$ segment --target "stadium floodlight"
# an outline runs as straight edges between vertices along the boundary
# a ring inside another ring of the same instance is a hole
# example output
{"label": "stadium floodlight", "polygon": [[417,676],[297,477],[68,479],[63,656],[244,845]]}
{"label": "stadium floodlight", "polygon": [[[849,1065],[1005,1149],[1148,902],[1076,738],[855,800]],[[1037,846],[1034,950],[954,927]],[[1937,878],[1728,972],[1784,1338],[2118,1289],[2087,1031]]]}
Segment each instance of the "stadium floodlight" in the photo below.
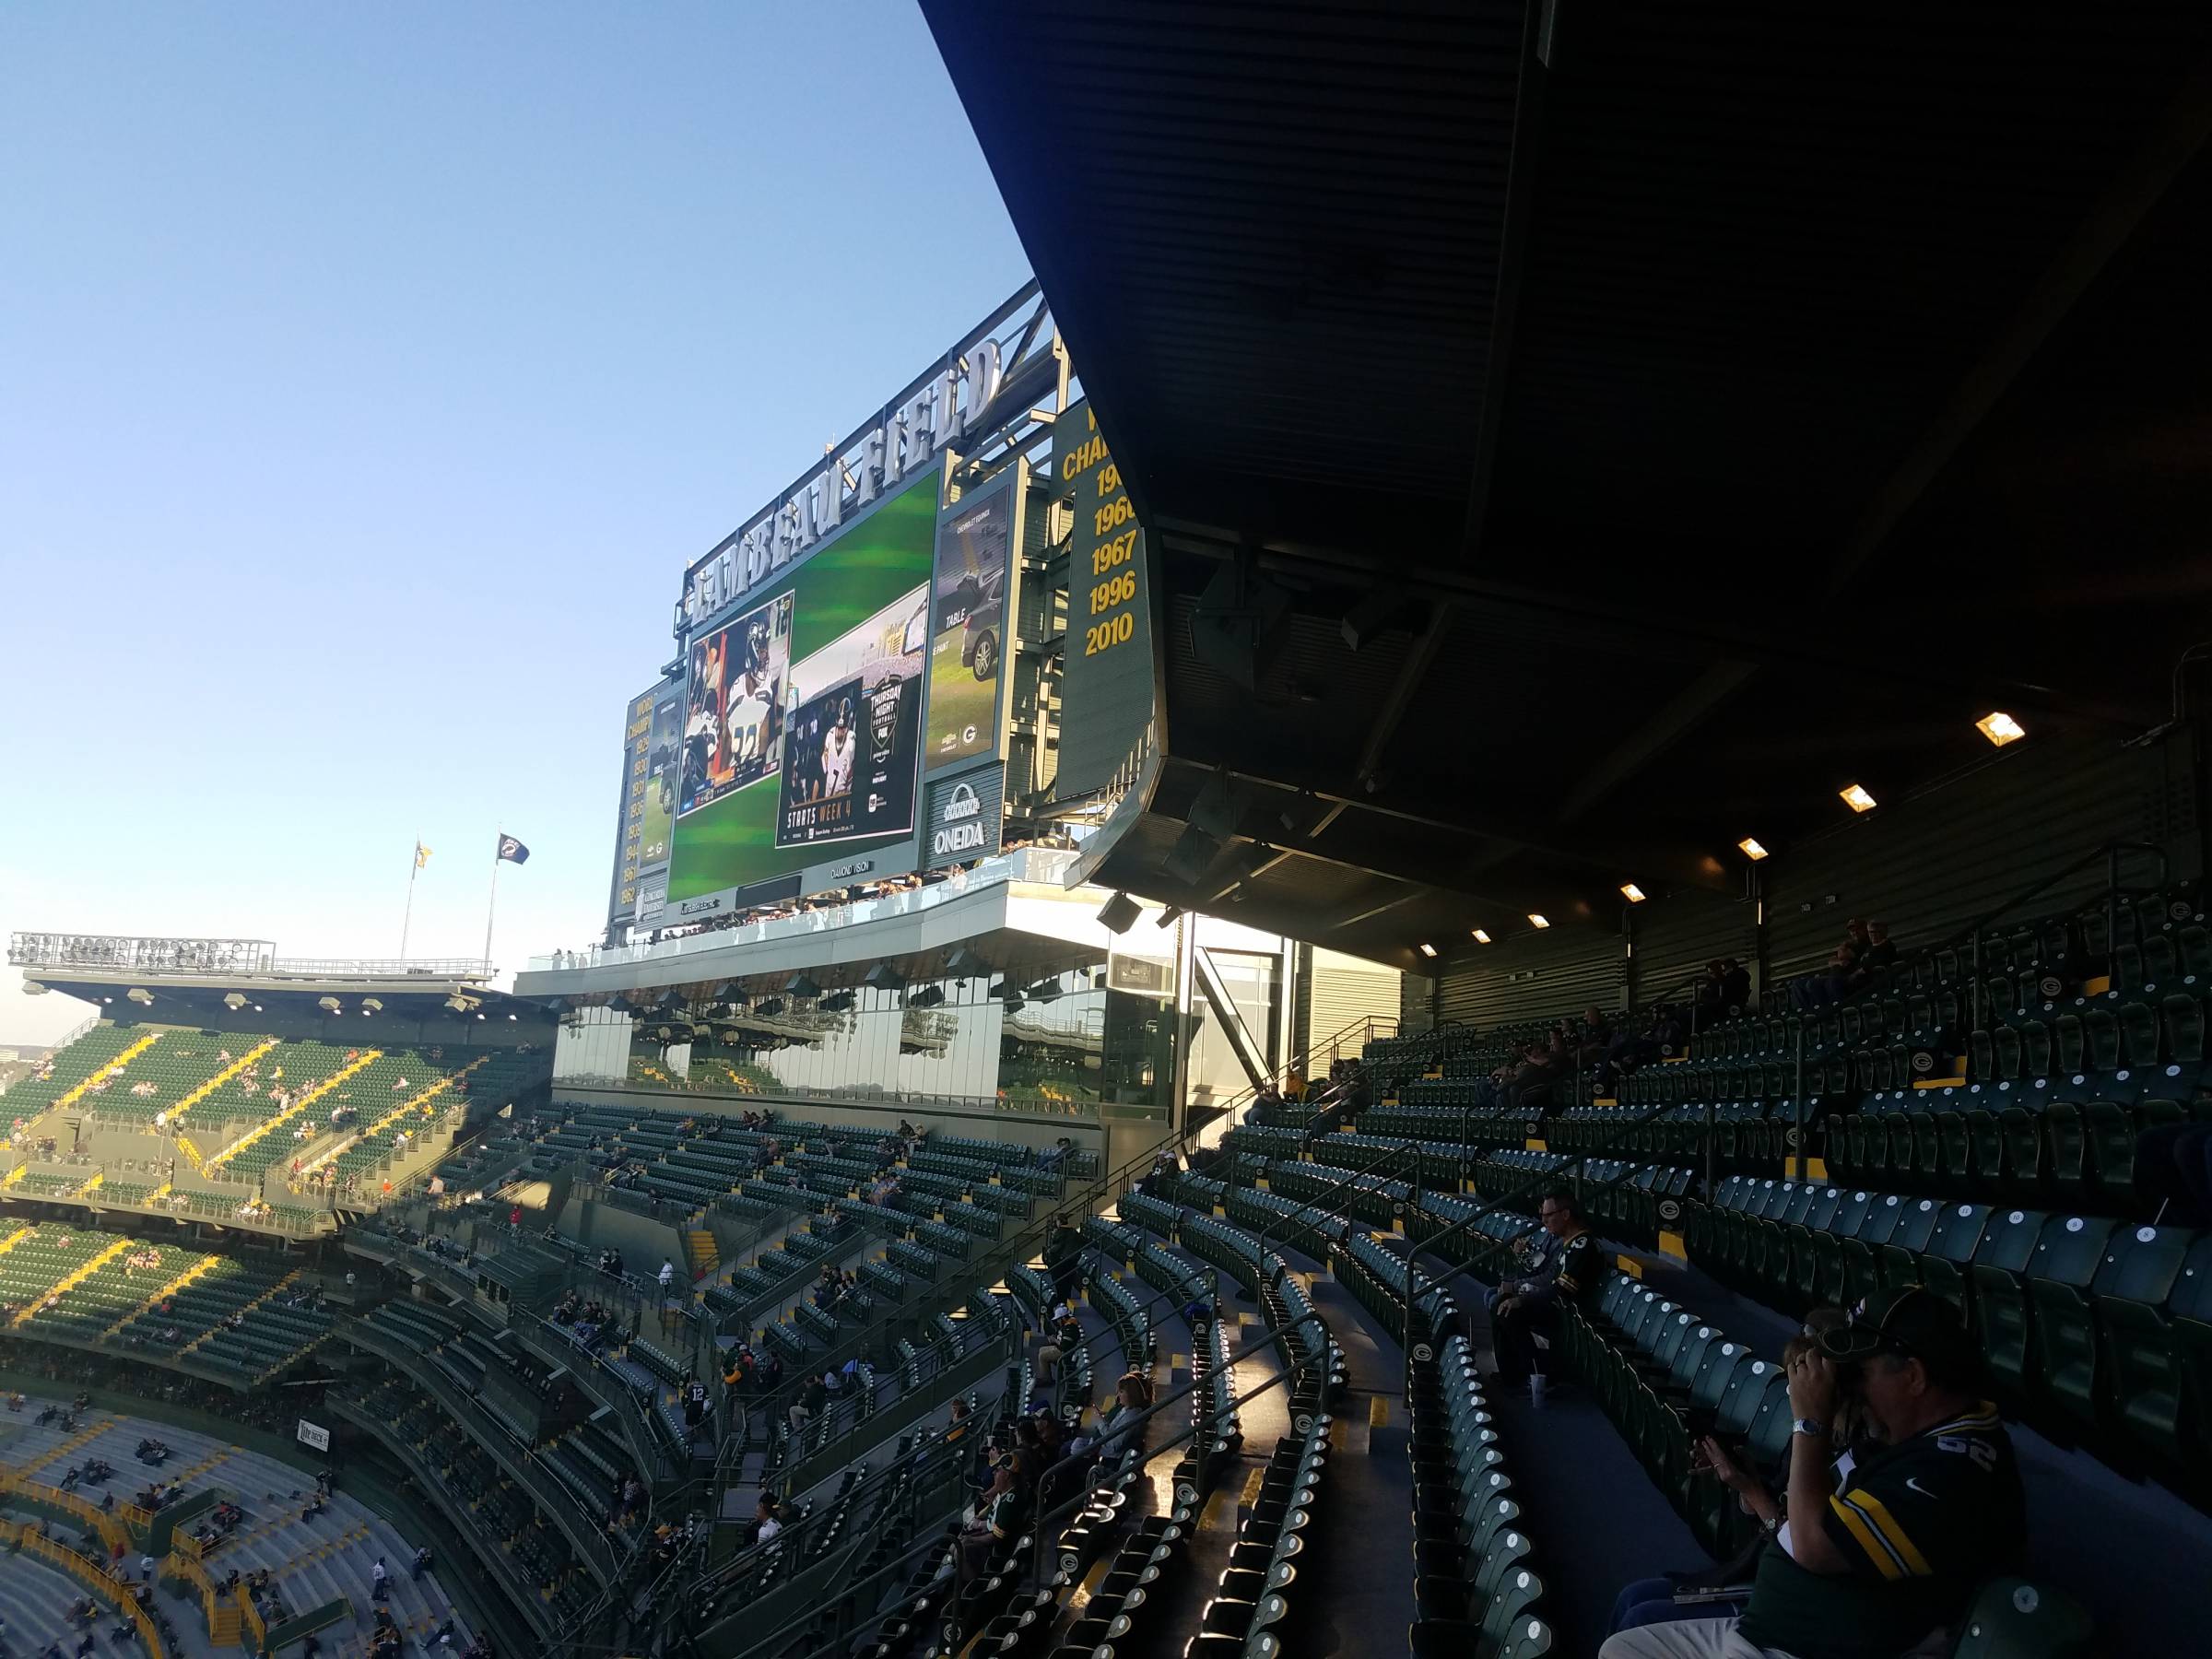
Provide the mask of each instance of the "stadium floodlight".
{"label": "stadium floodlight", "polygon": [[1631,881],[1620,884],[1619,890],[1628,902],[1633,904],[1644,902],[1647,896],[1638,885]]}
{"label": "stadium floodlight", "polygon": [[794,975],[785,983],[783,990],[787,995],[801,999],[818,998],[823,994],[819,985],[803,972]]}
{"label": "stadium floodlight", "polygon": [[863,979],[863,983],[869,987],[883,990],[901,990],[907,982],[904,975],[890,962],[883,961],[872,966]]}
{"label": "stadium floodlight", "polygon": [[1124,892],[1115,892],[1098,913],[1098,921],[1112,933],[1118,935],[1125,932],[1136,920],[1141,912],[1140,906]]}
{"label": "stadium floodlight", "polygon": [[236,1013],[245,1006],[247,1000],[242,994],[234,991],[225,994],[222,999],[223,1004],[229,1011]]}
{"label": "stadium floodlight", "polygon": [[2001,747],[2026,735],[2025,728],[2007,713],[2000,711],[1991,712],[1974,723],[1976,729],[1994,746]]}
{"label": "stadium floodlight", "polygon": [[126,1000],[144,1006],[150,1006],[153,999],[151,993],[144,988],[133,987],[126,994]]}
{"label": "stadium floodlight", "polygon": [[1433,959],[1439,954],[1437,948],[1433,944],[1423,941],[1418,947],[1418,950],[1425,958]]}
{"label": "stadium floodlight", "polygon": [[1477,943],[1487,945],[1492,942],[1491,936],[1484,929],[1477,927],[1472,931],[1472,936]]}
{"label": "stadium floodlight", "polygon": [[1762,861],[1769,856],[1768,850],[1753,837],[1745,837],[1736,844],[1747,860],[1754,862]]}
{"label": "stadium floodlight", "polygon": [[1535,929],[1541,930],[1548,929],[1552,925],[1547,917],[1541,913],[1535,912],[1527,912],[1527,919]]}
{"label": "stadium floodlight", "polygon": [[465,992],[455,991],[445,999],[444,1006],[453,1013],[463,1015],[475,1010],[480,1005],[480,999]]}
{"label": "stadium floodlight", "polygon": [[362,999],[360,1006],[365,1014],[382,1013],[384,1006],[379,998],[371,996]]}
{"label": "stadium floodlight", "polygon": [[1877,804],[1876,798],[1859,783],[1853,782],[1838,791],[1840,797],[1856,814],[1862,814],[1874,809]]}
{"label": "stadium floodlight", "polygon": [[335,1015],[341,1011],[341,1006],[338,998],[334,995],[325,995],[318,999],[317,1006],[327,1013]]}

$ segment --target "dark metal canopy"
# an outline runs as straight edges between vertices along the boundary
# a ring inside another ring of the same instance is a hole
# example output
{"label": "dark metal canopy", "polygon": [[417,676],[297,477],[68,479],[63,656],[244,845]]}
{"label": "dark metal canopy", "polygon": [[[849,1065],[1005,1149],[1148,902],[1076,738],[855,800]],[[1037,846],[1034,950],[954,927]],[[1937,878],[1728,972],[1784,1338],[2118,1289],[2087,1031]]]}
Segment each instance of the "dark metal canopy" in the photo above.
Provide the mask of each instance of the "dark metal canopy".
{"label": "dark metal canopy", "polygon": [[1847,782],[1891,797],[1991,756],[1971,722],[2001,708],[2040,737],[2139,732],[2166,719],[2177,655],[2202,629],[2212,588],[2212,333],[2201,290],[2212,262],[2212,6],[2121,0],[2100,7],[1630,6],[1618,0],[1325,4],[922,0],[938,43],[1155,547],[1166,764],[1094,878],[1411,966],[1420,941],[1616,914],[1619,882],[1737,888],[1742,835],[1776,849],[1837,819]]}

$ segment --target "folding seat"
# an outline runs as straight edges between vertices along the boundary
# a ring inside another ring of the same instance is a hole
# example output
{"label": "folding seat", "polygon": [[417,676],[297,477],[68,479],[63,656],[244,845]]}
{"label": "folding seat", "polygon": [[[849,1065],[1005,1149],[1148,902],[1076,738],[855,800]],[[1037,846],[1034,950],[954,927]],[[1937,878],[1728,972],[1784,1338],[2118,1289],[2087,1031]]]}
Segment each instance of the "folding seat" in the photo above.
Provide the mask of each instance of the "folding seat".
{"label": "folding seat", "polygon": [[2043,1177],[2041,1121],[2039,1113],[2021,1101],[2030,1098],[2009,1088],[1992,1093],[1984,1090],[1962,1115],[1967,1137],[1967,1191],[1988,1201],[2001,1198],[2031,1199],[2040,1195]]}
{"label": "folding seat", "polygon": [[[2114,1236],[2127,1244],[2093,1284],[2093,1309],[2106,1378],[2097,1409],[2109,1415],[2131,1444],[2141,1449],[2160,1477],[2203,1502],[2212,1473],[2212,1232],[2191,1236],[2177,1229],[2137,1227]],[[2079,1408],[2070,1390],[2057,1396],[2070,1409]]]}
{"label": "folding seat", "polygon": [[[1714,1414],[1714,1433],[1728,1440],[1747,1439],[1752,1424],[1771,1391],[1781,1390],[1786,1397],[1787,1382],[1779,1365],[1761,1359],[1753,1359],[1734,1369]],[[1685,1493],[1685,1518],[1700,1545],[1717,1559],[1724,1559],[1739,1540],[1728,1519],[1737,1511],[1735,1496],[1708,1472],[1691,1476]]]}
{"label": "folding seat", "polygon": [[1819,1240],[1828,1238],[1844,1195],[1840,1189],[1831,1186],[1807,1190],[1808,1199],[1783,1225],[1788,1249],[1788,1289],[1798,1307],[1812,1306],[1819,1282]]}
{"label": "folding seat", "polygon": [[2041,1113],[2043,1184],[2056,1203],[2081,1204],[2090,1192],[2091,1168],[2084,1106],[2080,1100],[2068,1097],[2072,1090],[2063,1090],[2046,1099]]}
{"label": "folding seat", "polygon": [[2121,1067],[2132,1071],[2148,1071],[2158,1067],[2160,1057],[2160,1023],[2159,1007],[2146,1000],[2130,1000],[2120,1004],[2115,1016],[2119,1038],[2118,1059]]}
{"label": "folding seat", "polygon": [[1811,1273],[1800,1286],[1808,1306],[1842,1304],[1846,1281],[1845,1240],[1856,1240],[1875,1202],[1872,1194],[1863,1189],[1839,1194],[1834,1209],[1810,1239]]}
{"label": "folding seat", "polygon": [[1983,1585],[1959,1623],[1958,1634],[1948,1651],[1950,1659],[2082,1659],[2096,1649],[2092,1623],[2088,1612],[2070,1597],[2045,1585],[2016,1578],[1995,1578]]}
{"label": "folding seat", "polygon": [[1986,1206],[1969,1203],[1946,1203],[1938,1206],[1936,1221],[1916,1264],[1921,1283],[1950,1301],[1965,1319],[1971,1314],[1966,1275],[1991,1213]]}
{"label": "folding seat", "polygon": [[2197,994],[2178,993],[2166,995],[2159,1004],[2167,1077],[2185,1089],[2203,1080],[2205,1061],[2205,1005]]}
{"label": "folding seat", "polygon": [[2140,1135],[2151,1129],[2188,1122],[2190,1113],[2176,1100],[2142,1099],[2134,1101],[2093,1100],[2080,1108],[2088,1180],[2106,1206],[2128,1211],[2141,1207],[2136,1187],[2136,1155]]}
{"label": "folding seat", "polygon": [[[2026,1279],[2043,1242],[2043,1229],[2050,1218],[2039,1212],[2013,1209],[1989,1213],[1967,1269],[1969,1324],[1982,1348],[1992,1380],[2018,1399],[2027,1394],[2030,1314]],[[2078,1229],[2080,1218],[2070,1218]]]}
{"label": "folding seat", "polygon": [[2212,934],[2201,920],[2182,923],[2175,930],[2176,970],[2185,980],[2201,983],[2212,976]]}
{"label": "folding seat", "polygon": [[1909,1081],[1900,1088],[1905,1137],[1901,1162],[1897,1131],[1892,1132],[1892,1171],[1900,1177],[1900,1182],[1922,1190],[1940,1190],[1944,1183],[1944,1157],[1939,1111],[1944,1105],[1959,1098],[1957,1089],[1922,1090],[1911,1088]]}
{"label": "folding seat", "polygon": [[1942,1201],[1927,1198],[1901,1199],[1892,1198],[1888,1202],[1898,1207],[1894,1223],[1876,1253],[1881,1289],[1892,1291],[1921,1282],[1921,1257],[1945,1210]]}

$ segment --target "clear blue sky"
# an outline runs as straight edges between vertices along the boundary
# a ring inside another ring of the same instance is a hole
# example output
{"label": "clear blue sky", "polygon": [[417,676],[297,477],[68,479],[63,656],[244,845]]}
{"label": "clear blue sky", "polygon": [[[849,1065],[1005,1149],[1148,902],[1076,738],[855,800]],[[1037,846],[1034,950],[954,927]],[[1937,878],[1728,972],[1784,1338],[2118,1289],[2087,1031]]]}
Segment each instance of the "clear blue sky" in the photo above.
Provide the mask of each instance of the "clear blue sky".
{"label": "clear blue sky", "polygon": [[[435,850],[416,894],[415,953],[476,955],[496,828],[526,839],[533,861],[501,877],[497,958],[510,970],[529,953],[583,944],[605,924],[624,703],[672,653],[667,622],[684,563],[714,543],[1027,277],[1027,265],[921,17],[909,2],[688,5],[120,6],[16,0],[0,9],[0,926],[270,936],[289,954],[393,954],[415,834]],[[22,994],[0,978],[0,1042],[40,1040],[83,1010]]]}

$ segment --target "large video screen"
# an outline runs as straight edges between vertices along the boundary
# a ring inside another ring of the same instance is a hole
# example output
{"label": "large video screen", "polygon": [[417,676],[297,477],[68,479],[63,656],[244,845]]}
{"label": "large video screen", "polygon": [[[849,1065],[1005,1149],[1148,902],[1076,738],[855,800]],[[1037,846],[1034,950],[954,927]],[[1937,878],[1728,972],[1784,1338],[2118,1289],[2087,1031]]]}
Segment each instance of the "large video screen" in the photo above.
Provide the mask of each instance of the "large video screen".
{"label": "large video screen", "polygon": [[688,652],[683,760],[667,898],[672,903],[792,876],[829,857],[887,846],[913,833],[940,472],[932,468],[754,595],[735,618],[695,636]]}
{"label": "large video screen", "polygon": [[1010,554],[1017,542],[1023,465],[1018,461],[983,489],[965,495],[948,512],[939,529],[932,594],[930,688],[924,745],[925,764],[934,770],[995,751],[999,737],[1000,688],[1006,681],[1003,665],[1012,635],[1014,574]]}

